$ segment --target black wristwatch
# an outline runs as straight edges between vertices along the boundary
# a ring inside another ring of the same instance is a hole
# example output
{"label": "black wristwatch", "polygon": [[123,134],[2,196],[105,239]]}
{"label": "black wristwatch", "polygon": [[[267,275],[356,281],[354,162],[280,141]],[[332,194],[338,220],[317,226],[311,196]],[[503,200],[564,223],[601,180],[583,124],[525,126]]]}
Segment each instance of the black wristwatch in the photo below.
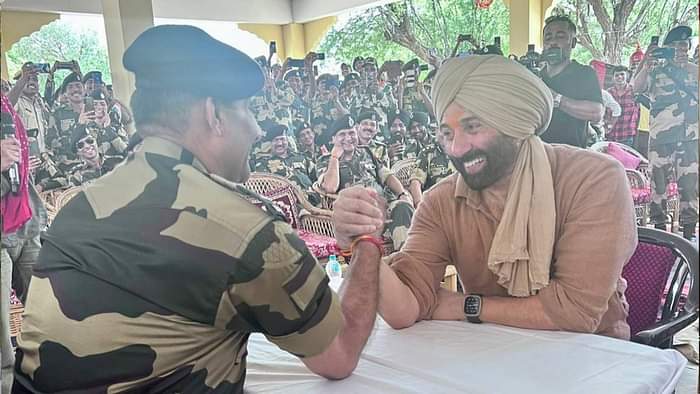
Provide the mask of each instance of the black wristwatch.
{"label": "black wristwatch", "polygon": [[464,313],[467,320],[472,323],[482,323],[479,317],[480,317],[482,305],[482,296],[477,294],[471,294],[465,297],[464,304]]}

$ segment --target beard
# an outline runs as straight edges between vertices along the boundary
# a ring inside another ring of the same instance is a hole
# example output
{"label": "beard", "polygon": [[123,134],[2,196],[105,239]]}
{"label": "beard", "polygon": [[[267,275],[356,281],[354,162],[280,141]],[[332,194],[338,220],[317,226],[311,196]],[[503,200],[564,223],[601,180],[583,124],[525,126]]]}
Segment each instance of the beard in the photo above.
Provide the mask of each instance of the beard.
{"label": "beard", "polygon": [[[513,139],[504,135],[500,135],[484,150],[473,150],[460,157],[449,156],[449,157],[455,168],[460,174],[465,183],[473,190],[480,191],[492,185],[502,178],[507,175],[516,159],[518,152],[518,146]],[[477,173],[469,174],[465,168],[465,164],[479,159],[485,163],[481,169]]]}

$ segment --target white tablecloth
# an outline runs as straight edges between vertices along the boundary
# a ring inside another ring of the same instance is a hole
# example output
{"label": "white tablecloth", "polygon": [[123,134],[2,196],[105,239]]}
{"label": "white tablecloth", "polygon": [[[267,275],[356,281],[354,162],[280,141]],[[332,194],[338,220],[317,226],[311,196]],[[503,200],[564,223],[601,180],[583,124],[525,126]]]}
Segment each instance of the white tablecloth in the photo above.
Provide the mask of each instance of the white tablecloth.
{"label": "white tablecloth", "polygon": [[633,343],[595,335],[517,329],[496,325],[438,321],[421,322],[405,330],[393,330],[379,318],[354,374],[342,381],[329,381],[310,373],[297,358],[282,351],[258,334],[252,336],[249,344],[248,367],[245,391],[251,393],[467,393],[558,393],[615,393],[620,394],[671,393],[681,374],[687,360],[674,350],[661,350]]}

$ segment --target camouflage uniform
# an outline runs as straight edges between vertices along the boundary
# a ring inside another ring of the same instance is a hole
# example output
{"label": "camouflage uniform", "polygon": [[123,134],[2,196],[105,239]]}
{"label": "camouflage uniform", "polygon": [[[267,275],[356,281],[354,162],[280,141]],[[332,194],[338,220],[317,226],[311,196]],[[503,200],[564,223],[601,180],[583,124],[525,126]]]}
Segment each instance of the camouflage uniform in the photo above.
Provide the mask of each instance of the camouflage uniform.
{"label": "camouflage uniform", "polygon": [[306,191],[310,189],[316,178],[316,171],[313,162],[303,155],[290,152],[285,159],[275,155],[268,157],[262,158],[256,162],[255,171],[275,174],[290,180],[302,190]]}
{"label": "camouflage uniform", "polygon": [[[75,391],[94,392],[175,392],[190,393],[243,391],[246,368],[247,341],[251,333],[260,332],[282,349],[303,358],[323,353],[343,326],[338,296],[328,287],[328,279],[316,260],[273,205],[240,186],[208,173],[193,154],[164,139],[147,137],[138,151],[108,176],[97,180],[70,201],[53,222],[34,273],[24,317],[15,366],[17,382],[43,392]],[[255,207],[250,200],[262,203],[266,210]]]}
{"label": "camouflage uniform", "polygon": [[[299,153],[301,154],[312,163],[315,163],[324,155],[323,150],[322,150],[320,145],[314,145],[314,147],[313,151],[308,151],[303,149],[300,144],[296,143],[299,148]],[[315,164],[314,165],[315,168]]]}
{"label": "camouflage uniform", "polygon": [[292,127],[292,116],[291,109],[297,97],[296,96],[286,81],[277,81],[274,93],[267,90],[263,90],[256,95],[250,98],[250,102],[249,106],[259,124],[263,124],[266,122],[272,122],[284,125],[291,129]]}
{"label": "camouflage uniform", "polygon": [[311,111],[311,126],[316,136],[322,135],[325,130],[330,127],[338,116],[338,110],[335,102],[324,100],[318,95],[317,95],[312,104]]}
{"label": "camouflage uniform", "polygon": [[367,111],[375,111],[379,118],[377,123],[381,134],[388,135],[389,128],[388,121],[388,115],[396,112],[397,108],[397,103],[393,95],[391,86],[388,85],[376,93],[366,92],[352,101],[349,109],[352,116],[356,117],[361,113]]}
{"label": "camouflage uniform", "polygon": [[690,91],[698,94],[698,76],[678,68],[655,69],[649,76],[649,95],[651,100],[649,156],[651,168],[651,185],[652,189],[651,220],[653,224],[665,224],[667,214],[667,187],[668,181],[674,171],[676,175],[680,202],[680,225],[694,227],[698,219],[698,102],[674,84],[668,73],[676,73],[676,79],[684,82]]}
{"label": "camouflage uniform", "polygon": [[74,125],[76,125],[80,114],[75,112],[70,105],[66,104],[59,107],[55,110],[49,119],[49,129],[46,138],[46,147],[52,151],[56,162],[68,162],[76,159],[76,155],[71,146],[71,135]]}
{"label": "camouflage uniform", "polygon": [[391,164],[389,158],[387,145],[374,139],[368,144],[368,147],[376,159],[385,167],[390,168]]}
{"label": "camouflage uniform", "polygon": [[429,111],[424,102],[422,96],[415,86],[412,88],[407,88],[404,90],[402,104],[404,111],[411,113],[417,112],[421,112],[428,113]]}
{"label": "camouflage uniform", "polygon": [[79,164],[80,160],[64,161],[56,161],[53,154],[50,152],[44,152],[41,157],[41,163],[36,173],[35,180],[35,184],[43,191],[47,191],[57,189],[63,189],[71,186],[68,176],[70,169]]}
{"label": "camouflage uniform", "polygon": [[94,123],[86,125],[77,124],[73,126],[76,130],[86,130],[80,134],[89,134],[96,138],[99,153],[108,156],[120,156],[123,158],[126,154],[129,139],[127,134],[121,126],[115,127],[111,125],[104,127],[102,127]]}
{"label": "camouflage uniform", "polygon": [[412,172],[410,180],[419,180],[422,190],[426,190],[434,185],[454,172],[454,167],[442,148],[437,144],[429,146],[431,147],[420,153],[417,158],[417,165]]}
{"label": "camouflage uniform", "polygon": [[[355,185],[361,185],[375,189],[379,195],[384,195],[389,203],[387,216],[392,220],[387,226],[384,235],[392,239],[394,246],[394,250],[400,250],[407,237],[408,232],[413,214],[413,207],[405,201],[398,200],[392,192],[385,192],[386,180],[393,173],[374,157],[368,147],[358,147],[350,160],[340,160],[339,165],[339,188],[337,192]],[[317,164],[318,179],[327,171],[330,158],[330,154],[322,157]]]}

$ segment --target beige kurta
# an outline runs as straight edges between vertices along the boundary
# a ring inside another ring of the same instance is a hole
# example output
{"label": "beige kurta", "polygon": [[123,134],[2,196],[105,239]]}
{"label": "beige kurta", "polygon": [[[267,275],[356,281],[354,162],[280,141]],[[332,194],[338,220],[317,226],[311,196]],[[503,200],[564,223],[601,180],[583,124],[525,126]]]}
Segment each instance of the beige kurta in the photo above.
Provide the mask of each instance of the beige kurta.
{"label": "beige kurta", "polygon": [[[597,153],[561,145],[544,145],[551,165],[555,195],[556,226],[550,284],[535,296],[541,299],[546,315],[560,328],[568,331],[587,332],[627,339],[630,335],[626,320],[628,307],[624,297],[626,282],[621,276],[622,269],[637,247],[637,235],[633,204],[624,169],[613,159]],[[456,172],[428,191],[414,217],[407,241],[402,250],[389,257],[392,267],[404,283],[411,288],[418,301],[421,319],[430,319],[437,305],[437,292],[447,264],[454,264],[466,292],[492,296],[507,296],[506,289],[497,284],[497,277],[487,268],[487,257],[505,202],[506,180],[481,192],[470,190]]]}

